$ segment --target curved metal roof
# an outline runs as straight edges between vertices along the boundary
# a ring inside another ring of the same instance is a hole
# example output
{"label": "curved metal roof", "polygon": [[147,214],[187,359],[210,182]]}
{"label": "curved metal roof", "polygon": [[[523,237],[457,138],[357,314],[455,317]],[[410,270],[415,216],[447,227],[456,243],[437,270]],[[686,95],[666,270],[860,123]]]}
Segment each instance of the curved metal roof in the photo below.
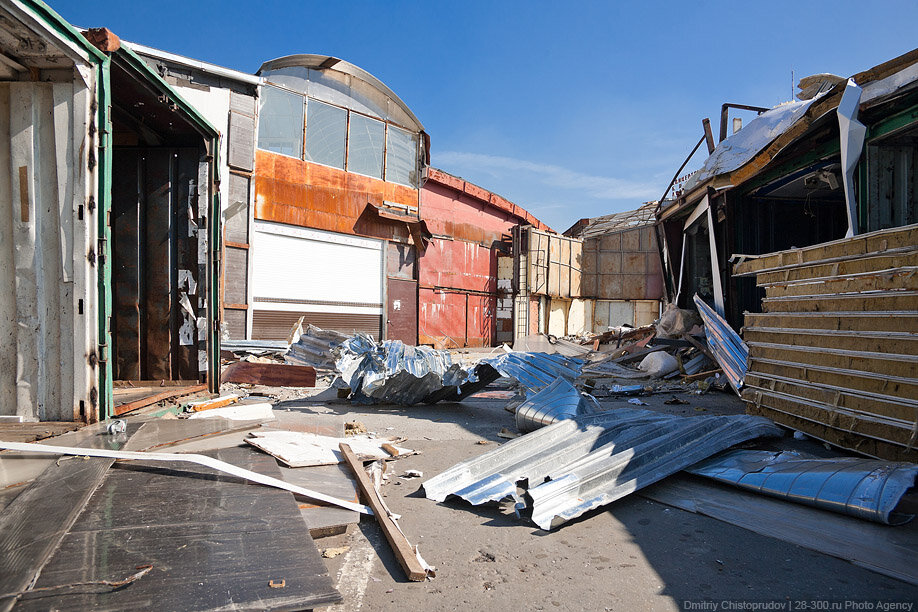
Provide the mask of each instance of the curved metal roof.
{"label": "curved metal roof", "polygon": [[[353,64],[332,56],[309,54],[295,54],[267,61],[259,69],[257,74],[273,83],[272,75],[286,77],[277,83],[300,91],[305,94],[312,95],[307,86],[311,81],[307,73],[298,77],[292,69],[302,69],[316,71],[323,76],[330,77],[337,83],[339,92],[342,85],[352,91],[342,93],[358,100],[363,99],[363,105],[368,99],[375,103],[377,114],[386,119],[418,132],[423,131],[423,125],[410,109],[394,92],[375,76]],[[292,80],[298,78],[305,82],[298,87]],[[358,108],[357,110],[370,110]]]}

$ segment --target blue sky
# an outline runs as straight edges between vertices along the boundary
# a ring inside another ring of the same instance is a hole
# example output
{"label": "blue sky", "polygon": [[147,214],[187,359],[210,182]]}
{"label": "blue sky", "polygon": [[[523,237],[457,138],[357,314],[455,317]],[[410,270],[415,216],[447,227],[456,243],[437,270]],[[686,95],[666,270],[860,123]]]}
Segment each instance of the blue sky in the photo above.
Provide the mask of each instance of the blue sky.
{"label": "blue sky", "polygon": [[[330,54],[345,59],[373,73],[397,93],[419,117],[432,139],[432,164],[520,203],[559,232],[581,218],[636,208],[642,201],[657,199],[701,133],[701,118],[710,117],[716,130],[723,101],[770,107],[792,98],[792,69],[798,78],[823,71],[848,76],[917,47],[918,1],[772,2],[479,2],[373,2],[132,0],[128,1],[60,0],[49,4],[70,22],[83,27],[107,26],[122,38],[248,72],[255,72],[263,61],[294,53]],[[699,154],[690,169],[704,162]]]}

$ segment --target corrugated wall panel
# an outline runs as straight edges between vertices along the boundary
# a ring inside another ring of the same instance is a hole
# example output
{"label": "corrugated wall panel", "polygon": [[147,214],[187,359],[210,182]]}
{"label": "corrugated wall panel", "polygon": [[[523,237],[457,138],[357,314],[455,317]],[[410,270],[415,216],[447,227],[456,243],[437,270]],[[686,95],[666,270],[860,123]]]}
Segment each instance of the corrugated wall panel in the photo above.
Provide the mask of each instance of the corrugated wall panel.
{"label": "corrugated wall panel", "polygon": [[0,84],[0,200],[11,204],[0,217],[0,334],[4,349],[0,355],[0,412],[45,420],[73,420],[80,416],[80,400],[90,418],[93,411],[88,402],[95,374],[87,359],[94,338],[95,286],[94,270],[83,256],[92,216],[82,206],[94,178],[85,167],[89,92],[81,84],[14,82]]}
{"label": "corrugated wall panel", "polygon": [[297,311],[275,311],[255,310],[253,314],[253,338],[260,340],[278,340],[287,338],[292,327],[300,317],[304,316],[304,325],[311,324],[324,329],[337,331],[346,334],[352,334],[356,332],[366,333],[379,340],[382,320],[380,315]]}

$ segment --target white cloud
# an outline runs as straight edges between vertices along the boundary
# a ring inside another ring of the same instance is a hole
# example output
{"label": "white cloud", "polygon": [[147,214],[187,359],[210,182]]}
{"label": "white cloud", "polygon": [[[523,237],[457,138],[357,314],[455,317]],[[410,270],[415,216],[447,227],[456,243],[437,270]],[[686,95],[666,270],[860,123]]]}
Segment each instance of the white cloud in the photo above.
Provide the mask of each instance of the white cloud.
{"label": "white cloud", "polygon": [[[591,175],[550,164],[544,164],[508,157],[485,154],[446,151],[434,154],[434,165],[448,172],[461,174],[466,171],[471,175],[487,175],[506,178],[507,173],[527,176],[513,176],[515,180],[535,181],[544,185],[570,191],[574,194],[600,200],[620,200],[625,199],[645,201],[659,197],[661,188],[658,184],[618,178]],[[472,176],[468,176],[469,180],[475,181]]]}

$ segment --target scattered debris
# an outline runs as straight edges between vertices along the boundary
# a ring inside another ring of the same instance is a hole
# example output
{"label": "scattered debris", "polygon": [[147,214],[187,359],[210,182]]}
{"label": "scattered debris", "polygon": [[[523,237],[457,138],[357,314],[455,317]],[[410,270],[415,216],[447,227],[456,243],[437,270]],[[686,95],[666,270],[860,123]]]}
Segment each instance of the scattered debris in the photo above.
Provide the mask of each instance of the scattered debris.
{"label": "scattered debris", "polygon": [[335,547],[327,548],[322,551],[322,558],[334,558],[346,553],[350,550],[350,546],[343,546],[339,547]]}
{"label": "scattered debris", "polygon": [[[398,447],[393,444],[395,438],[381,439],[366,435],[338,438],[311,433],[288,431],[259,431],[251,433],[245,442],[275,457],[292,468],[337,464],[344,460],[338,446],[344,442],[348,443],[360,460],[365,461],[410,455],[415,452],[411,449]],[[393,449],[394,453],[387,450],[383,446],[388,446]]]}
{"label": "scattered debris", "polygon": [[506,439],[512,439],[517,438],[521,436],[519,433],[513,432],[506,428],[502,428],[498,433],[498,437]]}
{"label": "scattered debris", "polygon": [[637,398],[632,398],[628,400],[628,403],[633,405],[646,406],[647,404],[641,400]]}
{"label": "scattered debris", "polygon": [[416,470],[410,469],[412,470],[406,470],[404,474],[400,477],[407,479],[423,477],[423,472]]}
{"label": "scattered debris", "polygon": [[663,404],[672,405],[686,405],[690,403],[675,396],[671,396],[671,398],[664,400]]}
{"label": "scattered debris", "polygon": [[275,580],[269,580],[269,588],[280,589],[286,587],[286,583],[285,579]]}
{"label": "scattered debris", "polygon": [[350,421],[345,423],[344,428],[345,436],[355,436],[369,433],[366,427],[361,421]]}

